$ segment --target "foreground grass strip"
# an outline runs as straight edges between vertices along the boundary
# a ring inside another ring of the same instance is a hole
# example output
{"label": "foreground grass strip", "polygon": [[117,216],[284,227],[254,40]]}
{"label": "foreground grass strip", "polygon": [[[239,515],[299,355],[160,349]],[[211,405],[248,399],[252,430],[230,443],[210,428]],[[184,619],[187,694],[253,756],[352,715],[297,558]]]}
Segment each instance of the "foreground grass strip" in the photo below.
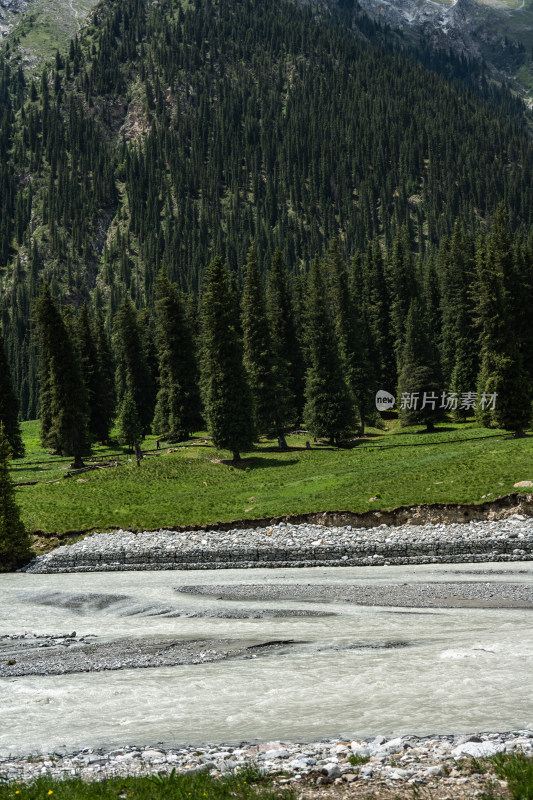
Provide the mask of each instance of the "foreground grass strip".
{"label": "foreground grass strip", "polygon": [[513,800],[533,800],[533,758],[520,754],[511,755],[503,753],[495,756],[491,759],[496,773],[501,778],[507,780],[508,787]]}
{"label": "foreground grass strip", "polygon": [[262,776],[256,770],[248,769],[233,775],[222,777],[214,777],[205,772],[192,775],[180,775],[173,772],[168,775],[159,774],[151,776],[101,779],[100,781],[87,783],[78,778],[62,780],[43,777],[30,784],[0,784],[0,800],[64,800],[125,800],[201,800],[294,800],[295,796],[293,792],[272,787],[271,779]]}

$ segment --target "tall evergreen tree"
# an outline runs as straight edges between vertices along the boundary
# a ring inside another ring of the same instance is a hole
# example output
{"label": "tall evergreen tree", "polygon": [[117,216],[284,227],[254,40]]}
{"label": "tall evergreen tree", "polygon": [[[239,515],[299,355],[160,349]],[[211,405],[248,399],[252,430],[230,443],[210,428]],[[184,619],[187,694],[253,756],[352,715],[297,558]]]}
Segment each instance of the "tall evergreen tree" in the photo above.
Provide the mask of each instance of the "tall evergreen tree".
{"label": "tall evergreen tree", "polygon": [[433,431],[435,422],[440,421],[445,418],[445,408],[442,403],[441,375],[437,347],[432,335],[427,319],[426,311],[418,299],[414,298],[411,302],[405,328],[405,341],[402,353],[402,359],[398,387],[398,397],[399,417],[402,425],[425,424],[428,431]]}
{"label": "tall evergreen tree", "polygon": [[134,397],[132,391],[128,388],[125,392],[121,403],[117,422],[118,428],[118,438],[120,443],[127,446],[132,452],[144,437],[144,429],[140,419]]}
{"label": "tall evergreen tree", "polygon": [[0,422],[0,572],[12,571],[26,564],[33,556],[31,549],[31,538],[27,532],[21,518],[20,511],[16,502],[15,491],[9,472],[9,460],[11,456],[11,446],[6,434],[3,422]]}
{"label": "tall evergreen tree", "polygon": [[327,436],[331,444],[338,443],[341,438],[352,431],[355,425],[355,415],[353,397],[346,381],[335,335],[334,326],[325,303],[325,289],[319,263],[315,260],[312,267],[309,280],[306,314],[306,332],[310,364],[306,378],[306,403],[304,411],[304,420],[309,430],[316,436]]}
{"label": "tall evergreen tree", "polygon": [[527,375],[528,384],[533,387],[533,359],[531,355],[533,351],[533,326],[531,322],[531,311],[533,303],[533,248],[528,247],[525,237],[515,235],[513,243],[513,278],[509,290],[512,300],[512,313],[515,330],[518,334],[518,345],[520,350],[522,363]]}
{"label": "tall evergreen tree", "polygon": [[393,393],[396,389],[396,364],[394,350],[394,341],[391,333],[390,310],[390,300],[385,273],[385,269],[380,241],[376,238],[366,249],[364,263],[364,289],[366,300],[365,309],[368,320],[370,357],[375,369],[377,388]]}
{"label": "tall evergreen tree", "polygon": [[95,334],[88,308],[87,303],[83,303],[77,321],[77,331],[78,343],[80,351],[82,372],[86,390],[89,413],[89,433],[93,441],[98,441],[100,431],[99,418],[100,410],[99,395],[101,387],[101,380]]}
{"label": "tall evergreen tree", "polygon": [[287,365],[273,346],[267,317],[265,300],[254,247],[252,244],[248,253],[244,274],[242,301],[242,319],[244,362],[251,390],[256,431],[270,435],[275,434],[286,449],[285,430],[294,413],[290,405]]}
{"label": "tall evergreen tree", "polygon": [[155,403],[155,388],[153,384],[152,372],[147,362],[146,351],[146,339],[141,332],[136,311],[130,301],[126,298],[121,305],[114,320],[113,340],[117,363],[116,379],[117,395],[121,407],[126,390],[131,392],[143,430],[143,436],[150,432]]}
{"label": "tall evergreen tree", "polygon": [[95,428],[98,441],[105,442],[109,440],[111,430],[116,410],[115,382],[114,377],[115,368],[108,336],[106,332],[103,312],[99,308],[96,313],[95,324],[95,334],[100,384],[97,399],[98,411]]}
{"label": "tall evergreen tree", "polygon": [[24,449],[18,416],[19,414],[19,407],[18,400],[13,389],[10,371],[6,356],[2,334],[0,329],[0,422],[4,427],[4,433],[8,440],[11,449],[12,457],[19,458],[24,455]]}
{"label": "tall evergreen tree", "polygon": [[357,288],[360,283],[360,277],[358,268],[359,260],[352,264],[351,281],[340,253],[337,240],[333,238],[326,257],[325,266],[328,283],[329,304],[346,381],[351,390],[359,414],[361,429],[364,433],[365,420],[366,416],[372,414],[372,400],[376,390],[373,384],[366,343],[363,339],[363,326],[354,301]]}
{"label": "tall evergreen tree", "polygon": [[184,300],[175,284],[169,281],[166,271],[161,270],[156,281],[156,341],[159,366],[159,387],[154,418],[154,429],[160,435],[171,440],[180,441],[188,438],[191,432],[200,428],[202,424],[201,407],[198,383],[198,374],[192,334],[186,312]]}
{"label": "tall evergreen tree", "polygon": [[34,320],[36,337],[38,346],[39,380],[39,399],[38,404],[40,428],[40,438],[42,446],[53,446],[49,438],[53,420],[52,415],[52,360],[55,344],[61,333],[57,310],[50,293],[49,287],[45,284],[35,304]]}
{"label": "tall evergreen tree", "polygon": [[273,256],[270,270],[268,275],[266,300],[273,352],[280,369],[285,369],[288,375],[289,385],[289,401],[295,412],[293,422],[300,422],[305,402],[305,365],[294,306],[294,296],[291,290],[290,281],[281,251],[277,248]]}
{"label": "tall evergreen tree", "polygon": [[364,275],[363,264],[360,254],[356,253],[351,262],[348,280],[349,297],[353,316],[353,324],[355,331],[355,339],[359,344],[359,354],[352,377],[352,389],[357,402],[361,425],[361,434],[364,435],[366,422],[370,424],[377,422],[378,414],[375,405],[376,392],[382,387],[382,383],[377,379],[379,367],[376,362],[370,326],[368,308],[368,299],[365,295]]}
{"label": "tall evergreen tree", "polygon": [[49,288],[45,286],[36,303],[35,310],[35,320],[39,346],[41,388],[40,403],[41,439],[43,446],[51,447],[58,453],[74,457],[73,466],[78,467],[83,466],[82,457],[90,452],[88,429],[87,398],[77,343],[72,326],[65,322],[52,299]]}
{"label": "tall evergreen tree", "polygon": [[[500,205],[485,241],[480,244],[477,251],[477,284],[476,289],[478,320],[480,325],[481,365],[478,383],[478,418],[484,425],[495,425],[520,434],[532,422],[532,387],[524,361],[525,351],[525,337],[529,337],[529,331],[516,328],[516,316],[520,316],[523,300],[520,295],[519,276],[523,271],[519,252],[512,247],[508,218],[504,208]],[[496,398],[495,404],[484,400],[492,395]]]}
{"label": "tall evergreen tree", "polygon": [[151,391],[150,395],[151,399],[152,417],[155,408],[156,396],[156,389],[159,379],[159,366],[155,336],[155,321],[153,316],[146,307],[137,313],[137,320],[142,344],[144,359],[148,369]]}
{"label": "tall evergreen tree", "polygon": [[419,280],[421,283],[421,295],[423,299],[423,305],[425,309],[427,322],[431,334],[434,338],[436,348],[439,353],[439,361],[440,359],[440,333],[442,329],[442,303],[441,290],[435,258],[433,254],[431,254],[421,266],[421,273]]}
{"label": "tall evergreen tree", "polygon": [[[466,236],[460,225],[457,223],[448,247],[442,246],[443,256],[440,268],[442,330],[442,358],[443,382],[460,398],[466,393],[475,391],[479,369],[479,351],[478,332],[475,326],[475,309],[472,289],[475,284],[475,248],[471,238]],[[455,418],[464,420],[471,410],[465,409],[458,402],[458,408],[452,411]]]}
{"label": "tall evergreen tree", "polygon": [[238,332],[239,318],[228,283],[228,273],[220,258],[215,258],[208,267],[204,283],[201,304],[201,361],[202,377],[201,384],[210,435],[216,448],[230,449],[234,462],[240,460],[240,451],[251,446],[255,437],[251,396],[242,359],[242,343]]}
{"label": "tall evergreen tree", "polygon": [[407,318],[412,300],[416,295],[418,289],[414,262],[408,230],[404,227],[395,237],[389,262],[389,270],[391,334],[396,361],[396,367],[398,376],[402,366]]}

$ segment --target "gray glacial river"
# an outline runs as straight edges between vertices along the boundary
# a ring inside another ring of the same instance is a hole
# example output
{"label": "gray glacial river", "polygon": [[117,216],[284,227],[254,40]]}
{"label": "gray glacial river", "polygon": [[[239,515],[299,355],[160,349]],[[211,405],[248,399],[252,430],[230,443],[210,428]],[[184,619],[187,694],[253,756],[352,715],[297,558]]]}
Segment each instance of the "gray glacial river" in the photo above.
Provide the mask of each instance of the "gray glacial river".
{"label": "gray glacial river", "polygon": [[[533,585],[533,563],[515,564],[496,564],[266,570],[171,571],[41,575],[13,574],[0,576],[0,637],[20,633],[95,635],[101,641],[152,636],[175,639],[294,640],[266,654],[213,663],[55,675],[30,675],[0,678],[0,754],[21,754],[87,747],[163,743],[169,745],[276,740],[318,740],[324,737],[446,733],[533,728],[533,608],[400,608],[389,606],[363,606],[334,600],[302,601],[279,599],[235,601],[175,591],[185,585],[303,585],[374,586],[423,582],[470,582]],[[279,613],[299,611],[318,612],[318,616],[254,618],[251,613],[268,609]],[[226,612],[242,611],[241,619],[223,617]]]}

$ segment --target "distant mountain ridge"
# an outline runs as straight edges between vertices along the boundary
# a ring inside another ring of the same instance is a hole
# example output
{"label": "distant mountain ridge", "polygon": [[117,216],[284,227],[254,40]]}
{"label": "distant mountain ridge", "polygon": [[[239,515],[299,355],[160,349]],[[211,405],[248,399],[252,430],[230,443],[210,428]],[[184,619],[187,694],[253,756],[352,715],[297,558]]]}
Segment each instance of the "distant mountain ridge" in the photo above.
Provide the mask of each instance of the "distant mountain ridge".
{"label": "distant mountain ridge", "polygon": [[62,53],[66,52],[71,38],[77,35],[81,28],[85,24],[92,9],[96,4],[96,0],[3,0],[0,4],[0,53],[8,48],[13,56],[22,63],[25,70],[36,73],[54,56],[56,49]]}
{"label": "distant mountain ridge", "polygon": [[[494,81],[507,83],[530,103],[533,101],[533,0],[408,0],[293,0],[299,5],[311,5],[330,14],[332,10],[343,12],[348,20],[351,15],[360,22],[361,11],[374,20],[399,32],[403,47],[451,52],[485,65]],[[52,57],[56,48],[64,53],[70,38],[80,30],[95,4],[95,0],[2,0],[0,7],[0,51],[8,41],[27,69],[36,70]]]}
{"label": "distant mountain ridge", "polygon": [[[407,45],[414,42],[435,50],[449,50],[486,65],[489,73],[498,82],[506,82],[531,104],[533,95],[533,0],[397,0],[360,0],[353,10],[362,9],[373,19],[403,32]],[[327,0],[330,8],[345,8],[350,5],[350,0]]]}

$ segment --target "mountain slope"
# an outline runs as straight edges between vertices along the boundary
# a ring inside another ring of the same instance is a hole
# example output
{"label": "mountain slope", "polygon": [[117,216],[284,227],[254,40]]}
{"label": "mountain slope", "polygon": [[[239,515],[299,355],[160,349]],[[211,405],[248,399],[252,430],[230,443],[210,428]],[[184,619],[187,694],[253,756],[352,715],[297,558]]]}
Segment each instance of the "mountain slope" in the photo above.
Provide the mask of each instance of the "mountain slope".
{"label": "mountain slope", "polygon": [[77,34],[85,23],[97,0],[6,0],[0,7],[0,48],[4,51],[8,50],[12,57],[20,61],[26,70],[31,73],[37,73],[45,64],[51,60],[56,50],[63,53],[67,50],[70,39]]}
{"label": "mountain slope", "polygon": [[[359,0],[360,7],[374,19],[387,24],[404,32],[406,45],[420,46],[437,51],[451,51],[486,65],[489,73],[495,81],[507,83],[531,104],[533,99],[533,0],[421,0]],[[346,4],[333,0],[333,7]]]}
{"label": "mountain slope", "polygon": [[[409,51],[424,52],[434,60],[446,53],[464,57],[476,70],[484,66],[494,82],[508,84],[531,104],[533,100],[533,0],[357,0],[310,0],[314,10],[325,18],[340,11],[348,24],[360,29],[362,13],[397,33],[396,43]],[[46,61],[50,61],[57,48],[63,54],[70,40],[85,24],[97,0],[5,0],[0,7],[0,49],[6,50],[30,72],[37,72]]]}
{"label": "mountain slope", "polygon": [[126,293],[140,306],[152,307],[154,278],[161,266],[186,290],[196,292],[208,261],[219,253],[237,273],[254,238],[261,264],[267,264],[278,246],[292,271],[303,269],[337,235],[344,255],[349,255],[375,237],[388,246],[404,225],[422,258],[452,229],[458,217],[471,232],[484,223],[503,200],[515,227],[530,227],[533,220],[533,153],[521,103],[503,92],[491,100],[491,87],[483,89],[485,97],[461,84],[451,83],[404,56],[381,47],[385,32],[366,20],[353,36],[333,20],[327,23],[310,8],[297,8],[281,0],[227,0],[195,3],[185,7],[175,0],[147,3],[137,0],[114,0],[98,6],[83,33],[39,84],[28,84],[21,72],[0,64],[0,187],[0,281],[10,361],[23,392],[24,415],[35,409],[32,344],[27,325],[33,300],[42,280],[51,281],[53,292],[75,306],[90,297],[112,315]]}

